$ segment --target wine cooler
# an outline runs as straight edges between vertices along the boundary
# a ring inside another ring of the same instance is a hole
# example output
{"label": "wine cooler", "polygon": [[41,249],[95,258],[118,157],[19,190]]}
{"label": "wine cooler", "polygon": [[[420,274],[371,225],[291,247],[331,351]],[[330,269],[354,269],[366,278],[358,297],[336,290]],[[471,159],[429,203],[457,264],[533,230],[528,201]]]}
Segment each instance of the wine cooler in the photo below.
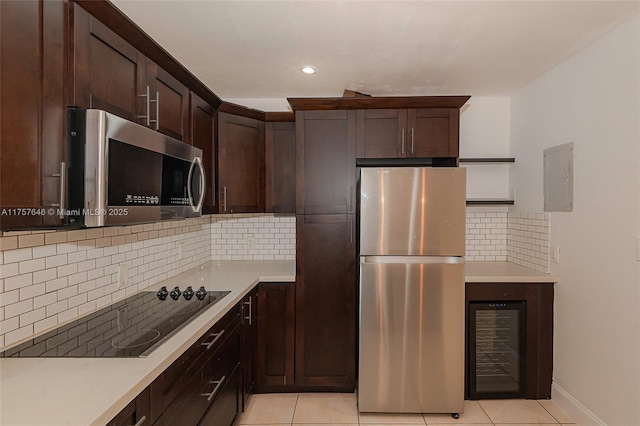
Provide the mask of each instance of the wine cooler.
{"label": "wine cooler", "polygon": [[468,387],[470,399],[507,398],[523,398],[525,390],[526,318],[526,301],[515,301],[501,302],[469,302],[468,323]]}

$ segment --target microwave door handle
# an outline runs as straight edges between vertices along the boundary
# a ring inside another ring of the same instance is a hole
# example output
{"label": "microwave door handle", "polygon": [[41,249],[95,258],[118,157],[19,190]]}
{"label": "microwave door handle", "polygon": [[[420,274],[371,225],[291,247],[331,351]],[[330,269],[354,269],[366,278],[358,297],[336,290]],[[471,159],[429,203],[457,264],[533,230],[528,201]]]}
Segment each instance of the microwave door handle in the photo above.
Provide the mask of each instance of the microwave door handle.
{"label": "microwave door handle", "polygon": [[[201,210],[204,199],[204,170],[201,159],[197,156],[192,163],[189,171],[187,187],[188,195],[192,208],[194,212],[198,212]],[[199,168],[200,174],[199,182],[198,183],[200,188],[198,201],[195,204],[191,188],[192,188],[193,172],[196,166]]]}

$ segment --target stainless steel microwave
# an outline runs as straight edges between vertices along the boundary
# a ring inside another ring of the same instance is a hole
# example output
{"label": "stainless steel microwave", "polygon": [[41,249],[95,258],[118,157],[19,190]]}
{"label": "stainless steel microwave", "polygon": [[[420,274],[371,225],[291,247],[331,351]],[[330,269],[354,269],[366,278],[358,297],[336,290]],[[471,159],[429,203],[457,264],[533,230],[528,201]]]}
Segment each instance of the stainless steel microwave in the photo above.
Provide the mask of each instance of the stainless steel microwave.
{"label": "stainless steel microwave", "polygon": [[92,227],[135,224],[195,217],[200,216],[204,198],[205,178],[201,150],[155,131],[101,110],[92,109],[68,108],[68,126],[67,201],[64,211],[67,226],[76,227]]}

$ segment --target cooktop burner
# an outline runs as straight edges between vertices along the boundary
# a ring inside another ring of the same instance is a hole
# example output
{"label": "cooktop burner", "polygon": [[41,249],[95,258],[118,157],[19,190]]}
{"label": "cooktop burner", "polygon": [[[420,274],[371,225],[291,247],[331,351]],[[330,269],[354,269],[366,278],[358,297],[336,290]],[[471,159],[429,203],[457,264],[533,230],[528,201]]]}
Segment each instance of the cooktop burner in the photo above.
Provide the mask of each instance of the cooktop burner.
{"label": "cooktop burner", "polygon": [[189,286],[183,293],[176,287],[171,293],[171,297],[167,298],[169,292],[163,287],[160,292],[146,291],[140,292],[45,334],[0,353],[0,357],[145,357],[169,337],[210,306],[216,303],[231,292],[228,291],[207,291],[202,288],[195,292]]}

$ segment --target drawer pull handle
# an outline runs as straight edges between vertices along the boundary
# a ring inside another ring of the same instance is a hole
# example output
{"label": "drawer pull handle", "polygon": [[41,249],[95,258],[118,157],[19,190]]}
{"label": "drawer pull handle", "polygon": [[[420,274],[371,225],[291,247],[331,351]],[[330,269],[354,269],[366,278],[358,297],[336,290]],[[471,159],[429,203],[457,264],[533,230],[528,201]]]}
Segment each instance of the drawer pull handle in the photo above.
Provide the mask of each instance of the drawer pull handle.
{"label": "drawer pull handle", "polygon": [[247,316],[242,317],[246,320],[248,320],[248,324],[251,325],[252,325],[252,297],[250,296],[248,302],[244,302],[242,303],[246,306],[248,306],[248,316]]}
{"label": "drawer pull handle", "polygon": [[224,382],[227,376],[223,376],[220,380],[216,381],[209,381],[209,384],[216,384],[216,385],[212,392],[209,394],[203,393],[205,394],[201,394],[201,396],[205,396],[207,397],[207,401],[211,401],[218,392],[219,388],[221,387]]}
{"label": "drawer pull handle", "polygon": [[215,343],[223,334],[226,331],[224,330],[223,330],[218,333],[214,333],[210,335],[215,337],[214,338],[211,342],[203,342],[202,345],[205,346],[206,346],[206,350],[209,350]]}
{"label": "drawer pull handle", "polygon": [[146,416],[144,416],[137,422],[136,422],[134,426],[141,426],[146,420]]}

